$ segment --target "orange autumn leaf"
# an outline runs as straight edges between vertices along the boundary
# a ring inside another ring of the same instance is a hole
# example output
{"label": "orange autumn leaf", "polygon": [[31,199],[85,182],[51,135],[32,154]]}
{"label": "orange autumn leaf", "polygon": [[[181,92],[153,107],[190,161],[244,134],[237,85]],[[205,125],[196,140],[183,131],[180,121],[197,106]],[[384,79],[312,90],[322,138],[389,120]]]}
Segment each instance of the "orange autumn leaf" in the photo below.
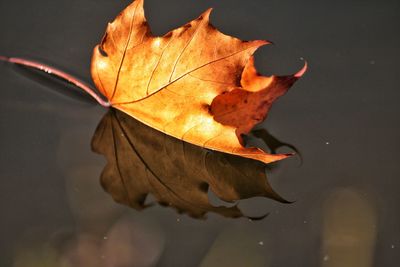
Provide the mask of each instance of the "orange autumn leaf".
{"label": "orange autumn leaf", "polygon": [[97,88],[109,101],[113,107],[124,112],[145,124],[169,135],[193,144],[210,149],[254,159],[267,163],[283,159],[288,154],[269,154],[257,148],[244,147],[242,134],[246,134],[258,123],[264,120],[273,102],[287,91],[292,84],[305,72],[306,66],[294,76],[278,76],[264,77],[257,74],[252,55],[260,47],[269,43],[265,41],[243,41],[220,32],[208,22],[211,8],[191,22],[160,37],[152,35],[144,14],[143,0],[136,0],[130,5],[108,26],[101,43],[94,48],[91,69],[91,74]]}

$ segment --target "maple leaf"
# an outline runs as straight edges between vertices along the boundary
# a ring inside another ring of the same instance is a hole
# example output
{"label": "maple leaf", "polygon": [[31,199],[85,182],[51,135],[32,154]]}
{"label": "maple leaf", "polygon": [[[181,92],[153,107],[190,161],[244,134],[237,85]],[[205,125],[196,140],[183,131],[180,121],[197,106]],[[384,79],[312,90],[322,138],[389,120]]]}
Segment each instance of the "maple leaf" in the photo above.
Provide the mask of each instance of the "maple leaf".
{"label": "maple leaf", "polygon": [[269,163],[286,158],[289,154],[269,154],[257,148],[245,148],[242,135],[248,133],[255,125],[265,119],[272,104],[279,96],[283,95],[296,80],[301,77],[306,70],[306,65],[296,74],[289,76],[277,76],[263,77],[256,72],[252,55],[260,47],[269,43],[261,40],[244,41],[223,34],[209,23],[210,9],[191,22],[160,37],[152,35],[144,14],[143,0],[136,0],[118,15],[115,20],[109,24],[101,43],[94,48],[91,67],[91,74],[97,88],[109,101],[113,107],[126,113],[147,125],[172,136],[193,144],[213,150],[224,152]]}
{"label": "maple leaf", "polygon": [[265,169],[266,165],[261,162],[224,153],[207,150],[169,136],[143,124],[124,113],[115,109],[111,109],[100,122],[92,139],[92,150],[105,155],[107,164],[101,175],[101,183],[104,189],[118,202],[139,210],[146,208],[145,200],[148,194],[152,194],[160,204],[173,207],[179,211],[188,213],[191,217],[202,218],[208,212],[213,212],[228,217],[240,217],[244,216],[241,210],[235,205],[230,207],[224,206],[214,206],[209,202],[208,193],[209,189],[222,200],[229,202],[257,196],[267,197],[281,202],[288,203],[273,190],[267,180]]}

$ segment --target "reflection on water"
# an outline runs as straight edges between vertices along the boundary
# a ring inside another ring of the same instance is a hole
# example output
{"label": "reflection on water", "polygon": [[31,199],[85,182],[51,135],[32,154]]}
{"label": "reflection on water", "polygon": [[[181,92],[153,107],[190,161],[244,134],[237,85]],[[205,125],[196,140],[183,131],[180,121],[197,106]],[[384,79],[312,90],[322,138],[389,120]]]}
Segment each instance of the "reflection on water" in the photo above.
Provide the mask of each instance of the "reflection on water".
{"label": "reflection on water", "polygon": [[[256,196],[261,196],[284,202],[282,198],[273,191],[267,180],[264,164],[254,161],[225,154],[208,151],[167,136],[141,124],[125,114],[111,109],[100,123],[92,141],[93,149],[105,155],[108,161],[101,178],[103,187],[119,202],[139,210],[147,207],[146,195],[153,195],[157,202],[173,207],[194,217],[203,218],[208,211],[231,217],[240,217],[244,214],[235,206],[214,207],[209,201],[208,188],[223,201],[231,202]],[[13,250],[13,267],[39,266],[58,267],[161,266],[170,253],[170,247],[182,245],[187,246],[181,237],[177,243],[171,243],[181,231],[186,235],[183,220],[173,218],[176,228],[163,226],[147,214],[133,212],[113,203],[98,185],[99,162],[81,158],[79,154],[88,147],[82,136],[84,122],[70,130],[66,125],[60,136],[56,156],[65,176],[68,208],[76,222],[59,224],[57,228],[52,228],[47,225],[27,227],[18,239]],[[326,189],[330,194],[320,194],[320,201],[312,201],[321,207],[321,212],[316,212],[314,220],[295,221],[287,208],[287,216],[275,213],[267,220],[255,222],[240,220],[226,222],[219,232],[209,234],[209,243],[203,243],[204,253],[193,260],[201,267],[226,266],[273,266],[280,254],[286,263],[286,254],[296,254],[291,244],[300,244],[296,248],[303,248],[299,254],[308,253],[302,244],[310,237],[319,242],[312,254],[316,259],[314,266],[334,267],[339,266],[373,267],[377,243],[377,211],[374,205],[375,200],[368,199],[361,189],[353,186],[338,190],[334,187]],[[264,130],[256,130],[253,135],[265,141],[272,152],[284,145],[296,151],[295,147],[281,142]],[[294,226],[287,233],[274,231],[283,223]],[[68,114],[78,121],[84,120],[81,112],[70,110]],[[29,108],[36,110],[43,107],[23,104],[24,111]],[[197,238],[213,228],[208,225],[205,231],[199,231]],[[186,225],[193,224],[198,220],[192,220]],[[315,227],[306,228],[313,222]],[[54,113],[56,108],[45,113]],[[68,164],[68,157],[74,158]],[[396,247],[391,243],[391,250]],[[89,116],[87,121],[94,119]]]}
{"label": "reflection on water", "polygon": [[267,180],[265,172],[265,164],[256,161],[218,152],[211,151],[190,144],[168,136],[141,123],[120,111],[111,109],[101,121],[94,135],[92,142],[92,147],[94,151],[105,155],[108,162],[101,176],[101,183],[105,190],[118,202],[139,210],[147,207],[152,204],[146,203],[146,199],[149,193],[162,205],[174,207],[179,212],[184,212],[193,217],[202,218],[208,212],[214,212],[227,217],[242,217],[243,214],[236,205],[230,207],[226,206],[214,206],[210,204],[208,196],[209,189],[223,201],[232,202],[242,199],[260,196],[287,203],[287,201],[274,192]]}

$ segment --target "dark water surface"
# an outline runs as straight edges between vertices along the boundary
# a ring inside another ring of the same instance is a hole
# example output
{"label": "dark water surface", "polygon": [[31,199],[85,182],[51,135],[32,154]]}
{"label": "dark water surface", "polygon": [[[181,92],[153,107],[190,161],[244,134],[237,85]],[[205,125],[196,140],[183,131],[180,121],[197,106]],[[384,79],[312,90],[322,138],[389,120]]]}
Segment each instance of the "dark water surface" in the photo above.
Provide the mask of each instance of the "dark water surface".
{"label": "dark water surface", "polygon": [[[277,193],[296,203],[286,205],[263,197],[242,201],[238,205],[246,214],[254,216],[270,213],[264,220],[228,219],[216,214],[209,214],[207,220],[198,220],[157,205],[140,212],[115,203],[100,185],[99,178],[106,161],[102,156],[91,152],[90,143],[98,123],[107,111],[75,93],[68,95],[72,87],[50,81],[29,71],[0,62],[1,97],[0,124],[0,212],[0,267],[48,266],[78,267],[127,266],[308,266],[398,266],[400,260],[399,169],[400,133],[399,83],[400,79],[399,56],[400,38],[399,33],[400,3],[396,1],[226,1],[147,0],[145,6],[153,33],[162,34],[193,19],[210,6],[215,8],[211,20],[222,32],[244,39],[269,39],[277,45],[263,48],[256,54],[258,68],[265,74],[290,74],[301,68],[303,56],[309,63],[310,69],[288,94],[277,102],[263,126],[279,139],[294,145],[302,153],[303,163],[300,167],[296,158],[285,160],[268,178]],[[16,56],[39,60],[61,68],[90,82],[89,68],[92,49],[102,38],[107,21],[112,20],[130,1],[2,1],[0,5],[0,55]],[[214,204],[221,204],[214,198]]]}

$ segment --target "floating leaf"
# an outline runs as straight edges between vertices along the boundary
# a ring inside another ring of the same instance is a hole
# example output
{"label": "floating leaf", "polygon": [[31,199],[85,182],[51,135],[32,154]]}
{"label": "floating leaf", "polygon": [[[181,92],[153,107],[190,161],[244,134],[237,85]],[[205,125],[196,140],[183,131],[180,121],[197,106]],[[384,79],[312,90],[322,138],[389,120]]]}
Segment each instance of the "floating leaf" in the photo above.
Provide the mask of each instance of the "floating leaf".
{"label": "floating leaf", "polygon": [[269,163],[286,158],[289,154],[269,154],[257,148],[246,148],[241,135],[249,133],[253,126],[265,119],[273,102],[287,91],[292,84],[305,73],[306,66],[295,75],[263,77],[257,74],[254,64],[253,53],[261,46],[268,44],[267,40],[245,41],[225,35],[212,26],[209,21],[210,9],[191,22],[160,37],[152,36],[144,14],[143,0],[136,0],[124,10],[113,22],[109,23],[105,34],[100,44],[94,48],[91,70],[92,77],[98,89],[109,101],[111,105],[155,129],[198,146],[258,160],[265,163]]}

